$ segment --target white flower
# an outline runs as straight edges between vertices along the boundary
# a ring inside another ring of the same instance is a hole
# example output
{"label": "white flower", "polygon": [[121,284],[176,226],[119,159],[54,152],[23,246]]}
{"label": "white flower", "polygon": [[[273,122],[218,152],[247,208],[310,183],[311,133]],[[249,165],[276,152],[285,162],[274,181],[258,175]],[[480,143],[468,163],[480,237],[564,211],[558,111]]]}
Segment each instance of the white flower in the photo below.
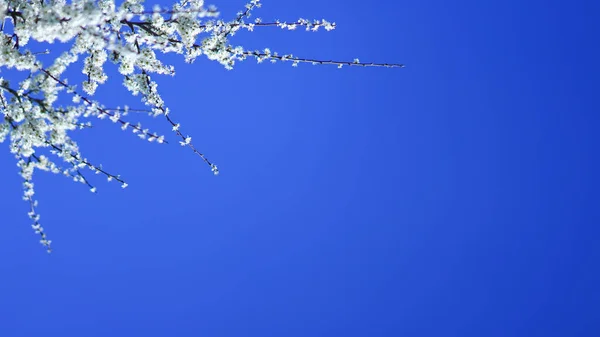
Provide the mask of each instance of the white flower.
{"label": "white flower", "polygon": [[185,146],[190,144],[191,142],[191,136],[190,138],[189,136],[184,138],[184,141],[181,141],[179,142],[181,146]]}

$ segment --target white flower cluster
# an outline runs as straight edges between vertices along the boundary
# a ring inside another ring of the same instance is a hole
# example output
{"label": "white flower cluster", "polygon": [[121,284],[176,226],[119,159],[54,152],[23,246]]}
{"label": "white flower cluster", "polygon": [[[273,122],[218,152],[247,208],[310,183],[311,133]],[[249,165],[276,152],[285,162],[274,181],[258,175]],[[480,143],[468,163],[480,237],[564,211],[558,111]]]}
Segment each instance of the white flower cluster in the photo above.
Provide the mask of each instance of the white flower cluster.
{"label": "white flower cluster", "polygon": [[[230,45],[229,38],[241,29],[252,31],[257,27],[278,27],[291,30],[301,26],[310,31],[316,31],[322,27],[329,31],[336,25],[325,20],[310,21],[302,18],[294,22],[264,22],[259,19],[247,23],[252,11],[260,6],[259,0],[251,0],[233,20],[228,22],[215,19],[219,14],[214,7],[205,5],[203,0],[181,0],[170,8],[155,7],[146,11],[142,0],[124,0],[119,6],[112,0],[0,0],[0,69],[13,69],[22,73],[25,78],[12,84],[7,78],[0,78],[0,108],[3,118],[0,122],[0,143],[9,140],[10,150],[16,158],[24,184],[24,199],[30,202],[29,216],[33,221],[33,229],[40,235],[42,244],[50,251],[50,245],[35,209],[33,174],[36,169],[65,175],[76,181],[87,185],[93,193],[97,190],[81,172],[85,168],[120,183],[124,189],[127,185],[118,175],[114,175],[93,164],[81,154],[77,144],[70,136],[73,131],[90,127],[90,118],[108,119],[119,124],[123,130],[130,130],[141,138],[166,144],[164,136],[151,132],[138,123],[126,121],[130,108],[109,109],[91,98],[99,86],[107,81],[105,67],[108,61],[114,63],[123,77],[123,84],[132,95],[139,95],[148,109],[143,110],[154,116],[163,116],[180,139],[180,144],[189,148],[208,164],[214,174],[218,174],[217,166],[194,147],[190,137],[180,132],[180,125],[172,119],[151,75],[174,75],[174,68],[160,61],[156,54],[173,53],[181,54],[189,64],[202,54],[231,70],[236,62],[253,56],[259,61],[291,61],[295,67],[299,63],[375,66],[402,66],[383,64],[302,59],[288,55],[280,56],[266,48],[263,52],[246,50],[242,47]],[[38,56],[48,54],[34,50],[40,42],[68,44],[68,50],[55,58],[51,64],[45,65]],[[81,91],[63,76],[68,67],[73,65],[83,59]],[[56,102],[60,94],[70,97],[71,105],[58,107]],[[57,158],[52,159],[39,153],[42,148]],[[61,159],[67,167],[61,167],[54,161]]]}

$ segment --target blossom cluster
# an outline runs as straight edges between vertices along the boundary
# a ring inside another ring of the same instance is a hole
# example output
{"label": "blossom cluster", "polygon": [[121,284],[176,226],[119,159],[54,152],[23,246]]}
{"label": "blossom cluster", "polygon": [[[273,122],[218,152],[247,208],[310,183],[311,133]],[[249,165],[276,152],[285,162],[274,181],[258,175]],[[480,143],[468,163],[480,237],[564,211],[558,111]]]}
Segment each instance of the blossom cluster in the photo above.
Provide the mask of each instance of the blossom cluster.
{"label": "blossom cluster", "polygon": [[[12,69],[24,74],[25,79],[14,81],[0,77],[0,109],[3,118],[0,122],[0,143],[8,140],[10,151],[16,158],[24,188],[23,198],[30,204],[29,216],[33,222],[32,227],[40,237],[40,241],[50,252],[51,243],[39,221],[34,194],[33,174],[36,169],[64,175],[88,186],[93,193],[97,190],[83,174],[84,169],[105,176],[108,181],[118,181],[124,189],[128,184],[119,176],[108,172],[85,157],[71,136],[74,131],[90,127],[92,119],[108,119],[141,138],[159,143],[166,143],[165,137],[145,128],[139,123],[128,121],[129,108],[109,108],[92,98],[99,86],[105,83],[108,77],[104,70],[108,62],[115,64],[123,78],[123,85],[133,96],[139,96],[147,108],[142,110],[155,117],[162,116],[170,126],[182,146],[188,147],[208,165],[215,175],[219,172],[217,166],[206,158],[193,144],[190,137],[182,132],[179,124],[172,117],[152,75],[174,75],[175,67],[163,63],[157,55],[168,53],[182,54],[186,62],[191,63],[201,56],[219,63],[231,70],[236,62],[252,57],[259,61],[291,61],[294,66],[300,63],[370,66],[402,67],[398,64],[382,64],[310,59],[278,54],[269,50],[253,51],[231,44],[230,38],[242,29],[252,31],[258,27],[277,27],[288,30],[304,27],[308,31],[333,30],[336,24],[325,20],[300,19],[292,22],[250,20],[252,11],[261,5],[259,0],[251,0],[232,21],[219,20],[216,8],[205,5],[203,0],[181,0],[169,8],[155,6],[148,10],[142,0],[125,0],[119,6],[112,0],[0,0],[0,69]],[[45,54],[35,50],[32,42],[63,43],[69,48],[48,64],[43,63],[40,56]],[[65,70],[79,62],[85,79],[80,83],[72,84],[65,76]],[[69,98],[70,106],[57,106],[59,94]],[[52,156],[40,155],[40,149],[46,149]]]}

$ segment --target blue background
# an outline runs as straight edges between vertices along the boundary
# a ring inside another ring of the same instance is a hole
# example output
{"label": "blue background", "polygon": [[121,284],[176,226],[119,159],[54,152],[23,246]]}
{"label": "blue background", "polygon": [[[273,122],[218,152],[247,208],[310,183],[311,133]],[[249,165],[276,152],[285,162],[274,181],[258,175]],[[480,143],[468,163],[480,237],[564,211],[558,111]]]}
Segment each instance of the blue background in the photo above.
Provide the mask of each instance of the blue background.
{"label": "blue background", "polygon": [[[182,128],[222,171],[217,177],[187,149],[179,147],[165,120],[139,116],[144,124],[167,135],[171,145],[148,144],[106,120],[76,135],[87,158],[124,177],[131,186],[124,190],[99,176],[89,175],[98,189],[97,195],[63,177],[40,172],[35,179],[43,224],[56,250],[48,256],[30,227],[18,172],[6,145],[0,153],[2,232],[0,239],[0,336],[359,336],[600,336],[598,170],[597,150],[599,67],[597,1],[414,1],[264,0],[255,17],[286,20],[324,18],[338,23],[336,31],[314,33],[266,28],[233,36],[233,43],[314,58],[406,63],[407,69],[343,68],[305,65],[240,63],[232,72],[202,57],[191,66],[178,59],[176,77],[158,79],[163,96]],[[126,103],[139,108],[116,77],[98,92],[97,98],[110,106]],[[232,18],[245,1],[214,1],[225,19]]]}

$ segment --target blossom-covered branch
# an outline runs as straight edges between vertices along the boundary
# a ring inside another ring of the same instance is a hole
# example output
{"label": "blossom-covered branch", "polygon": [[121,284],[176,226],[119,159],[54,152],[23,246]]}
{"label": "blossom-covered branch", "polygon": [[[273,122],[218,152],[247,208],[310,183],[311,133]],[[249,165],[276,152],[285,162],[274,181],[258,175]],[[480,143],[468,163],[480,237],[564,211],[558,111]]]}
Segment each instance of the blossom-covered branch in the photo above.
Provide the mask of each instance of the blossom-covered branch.
{"label": "blossom-covered branch", "polygon": [[[41,243],[50,251],[50,242],[39,222],[34,195],[33,175],[36,169],[64,175],[85,185],[94,193],[97,189],[81,171],[86,168],[126,187],[127,183],[118,175],[111,174],[85,157],[71,136],[73,132],[91,127],[91,119],[108,119],[149,142],[166,143],[165,136],[150,131],[138,122],[131,122],[126,119],[129,112],[143,112],[155,117],[162,116],[181,144],[197,155],[218,175],[219,169],[192,142],[192,138],[184,133],[162,97],[153,76],[158,75],[174,76],[175,68],[163,62],[157,55],[173,53],[182,55],[186,62],[191,63],[201,56],[220,63],[227,69],[232,69],[236,62],[252,57],[259,61],[290,61],[294,67],[301,63],[320,65],[376,67],[403,67],[403,64],[326,60],[296,57],[291,54],[279,54],[267,48],[253,51],[231,44],[229,39],[242,30],[253,32],[256,27],[277,27],[287,30],[302,28],[313,33],[322,29],[329,31],[336,29],[336,24],[326,20],[264,21],[258,18],[250,21],[252,13],[261,6],[260,0],[251,0],[230,22],[218,19],[219,13],[214,6],[205,6],[204,0],[181,0],[169,8],[154,6],[150,10],[144,7],[143,0],[125,0],[119,5],[110,0],[0,0],[0,69],[11,69],[23,74],[22,78],[0,78],[0,143],[8,140],[10,149],[17,161],[23,181],[24,197],[30,204],[29,215],[33,222],[32,227],[40,236]],[[108,61],[118,67],[124,87],[134,96],[138,96],[147,109],[108,108],[93,98],[97,88],[105,83],[108,77],[105,70]],[[41,61],[50,52],[39,50],[40,43],[61,43],[68,47],[48,65]],[[76,64],[81,64],[84,80],[74,84],[66,77],[65,70]],[[68,164],[66,169],[56,164],[57,158]],[[44,149],[54,156],[49,157],[41,153]]]}

